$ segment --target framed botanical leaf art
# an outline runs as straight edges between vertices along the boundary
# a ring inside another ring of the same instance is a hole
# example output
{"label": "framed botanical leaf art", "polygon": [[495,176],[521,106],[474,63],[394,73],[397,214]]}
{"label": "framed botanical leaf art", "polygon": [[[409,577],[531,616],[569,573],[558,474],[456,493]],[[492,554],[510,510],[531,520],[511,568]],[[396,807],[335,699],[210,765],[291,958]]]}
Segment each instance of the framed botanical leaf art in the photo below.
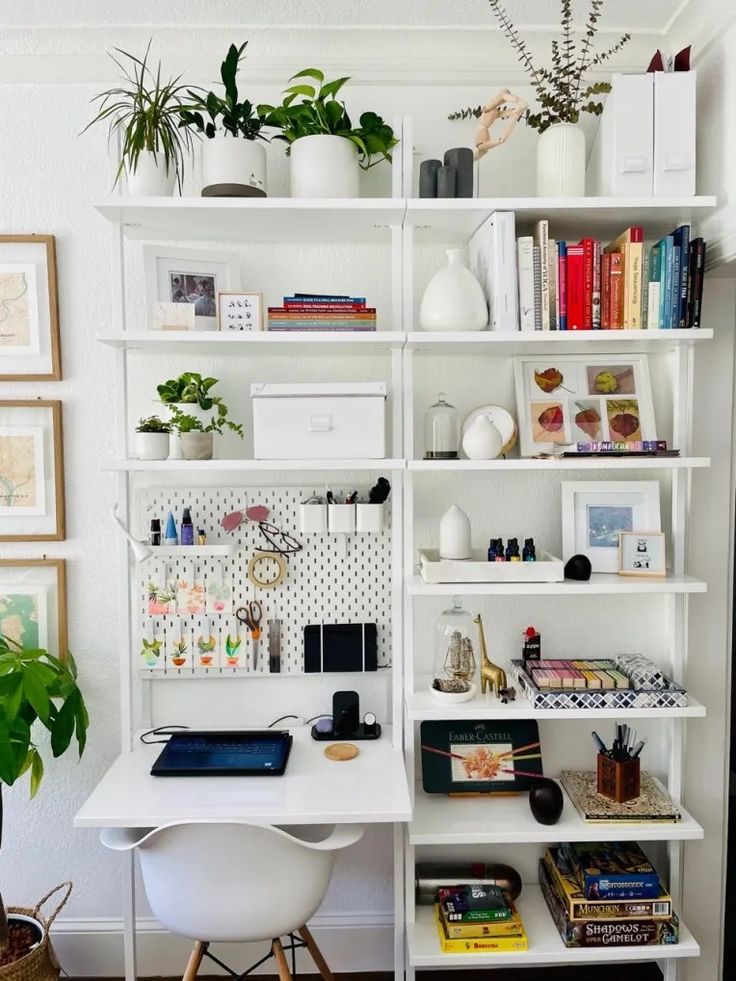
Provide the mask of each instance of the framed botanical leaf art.
{"label": "framed botanical leaf art", "polygon": [[41,648],[47,650],[53,655],[65,659],[68,650],[67,627],[66,565],[63,559],[0,559],[0,633],[29,650]]}

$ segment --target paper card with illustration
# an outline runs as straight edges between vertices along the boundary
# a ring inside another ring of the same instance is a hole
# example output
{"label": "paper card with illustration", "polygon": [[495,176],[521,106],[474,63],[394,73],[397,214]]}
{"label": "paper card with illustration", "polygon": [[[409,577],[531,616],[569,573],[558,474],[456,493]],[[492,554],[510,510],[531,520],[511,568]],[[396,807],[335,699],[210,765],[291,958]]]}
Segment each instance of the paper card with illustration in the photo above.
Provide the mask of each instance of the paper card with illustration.
{"label": "paper card with illustration", "polygon": [[151,326],[153,330],[166,331],[193,331],[195,327],[195,305],[187,303],[158,301],[153,304],[152,321]]}
{"label": "paper card with illustration", "polygon": [[167,634],[166,654],[167,660],[167,667],[179,670],[192,666],[192,632],[188,625],[179,618],[176,619]]}
{"label": "paper card with illustration", "polygon": [[248,650],[247,637],[247,632],[235,617],[231,617],[222,627],[222,639],[223,667],[234,668],[239,668],[247,667],[247,654]]}
{"label": "paper card with illustration", "polygon": [[176,611],[181,615],[199,615],[205,612],[205,583],[201,572],[195,570],[193,565],[184,565],[180,571],[176,584]]}
{"label": "paper card with illustration", "polygon": [[58,309],[56,282],[55,240],[53,236],[15,235],[0,235],[0,381],[23,380],[57,380],[61,379]]}
{"label": "paper card with illustration", "polygon": [[233,609],[232,596],[233,592],[230,578],[223,575],[222,569],[218,568],[207,576],[207,587],[206,610],[207,614],[215,614],[232,615]]}
{"label": "paper card with illustration", "polygon": [[175,579],[170,577],[166,565],[157,565],[150,570],[147,583],[148,615],[152,617],[159,617],[176,614],[176,598],[177,592]]}
{"label": "paper card with illustration", "polygon": [[205,617],[195,625],[194,630],[195,637],[194,652],[194,667],[209,668],[215,668],[220,666],[220,644],[219,629],[214,627],[209,618]]}
{"label": "paper card with illustration", "polygon": [[219,327],[221,331],[240,332],[250,332],[263,330],[263,295],[259,292],[220,292],[218,296]]}
{"label": "paper card with illustration", "polygon": [[611,441],[623,444],[633,444],[643,440],[657,440],[647,360],[646,355],[614,356],[560,355],[546,359],[520,357],[515,359],[515,383],[521,456],[532,456],[542,453],[576,452],[579,444]]}
{"label": "paper card with illustration", "polygon": [[43,649],[55,656],[63,658],[67,655],[66,580],[65,561],[57,559],[0,559],[0,633],[28,650]]}
{"label": "paper card with illustration", "polygon": [[142,633],[139,651],[139,662],[142,667],[149,670],[163,670],[165,666],[164,645],[164,637],[162,632],[158,632],[153,622],[149,621]]}
{"label": "paper card with illustration", "polygon": [[662,577],[666,575],[666,562],[665,535],[660,532],[633,531],[621,532],[619,544],[620,548],[620,559],[619,574],[623,576],[647,576]]}

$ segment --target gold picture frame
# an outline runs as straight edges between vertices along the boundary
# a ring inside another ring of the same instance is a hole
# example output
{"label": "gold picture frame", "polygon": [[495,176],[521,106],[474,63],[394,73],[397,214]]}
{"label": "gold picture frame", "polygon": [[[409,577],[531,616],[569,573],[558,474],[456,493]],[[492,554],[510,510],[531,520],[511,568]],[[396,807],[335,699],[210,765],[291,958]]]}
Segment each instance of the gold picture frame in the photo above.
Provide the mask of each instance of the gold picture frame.
{"label": "gold picture frame", "polygon": [[[15,625],[22,629],[21,614],[15,610],[11,615],[6,608],[9,592],[3,571],[10,569],[25,570],[31,573],[25,583],[20,575],[17,586],[28,590],[27,595],[43,595],[37,591],[43,589],[47,595],[52,587],[55,591],[55,603],[45,603],[44,620],[35,619],[36,634],[24,642],[23,636],[10,635],[29,648],[42,647],[63,661],[67,660],[68,648],[67,588],[66,560],[45,557],[29,559],[24,558],[0,559],[0,632],[5,633],[9,629],[5,619],[6,615],[12,616]],[[17,597],[25,594],[14,588],[12,594]]]}

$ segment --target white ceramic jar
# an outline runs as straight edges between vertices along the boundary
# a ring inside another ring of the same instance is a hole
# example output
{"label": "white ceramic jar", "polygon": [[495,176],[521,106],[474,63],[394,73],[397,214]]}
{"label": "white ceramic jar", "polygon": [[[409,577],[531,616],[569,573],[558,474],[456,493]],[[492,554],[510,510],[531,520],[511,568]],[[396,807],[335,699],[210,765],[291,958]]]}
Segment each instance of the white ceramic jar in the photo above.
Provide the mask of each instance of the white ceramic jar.
{"label": "white ceramic jar", "polygon": [[344,137],[327,134],[300,137],[290,145],[290,182],[291,196],[298,198],[359,198],[359,154],[356,145]]}
{"label": "white ceramic jar", "polygon": [[472,331],[485,329],[488,324],[488,308],[481,285],[465,263],[463,249],[447,249],[447,264],[434,275],[428,284],[422,297],[419,314],[419,325],[423,330],[438,331]]}

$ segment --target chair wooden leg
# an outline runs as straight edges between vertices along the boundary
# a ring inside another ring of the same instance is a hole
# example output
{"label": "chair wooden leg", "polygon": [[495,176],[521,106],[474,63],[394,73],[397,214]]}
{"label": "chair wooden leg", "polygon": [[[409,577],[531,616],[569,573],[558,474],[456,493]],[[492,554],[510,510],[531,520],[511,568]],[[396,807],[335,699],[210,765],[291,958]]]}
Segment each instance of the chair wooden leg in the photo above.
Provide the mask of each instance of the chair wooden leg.
{"label": "chair wooden leg", "polygon": [[184,973],[182,981],[195,981],[201,963],[208,945],[204,941],[196,941]]}
{"label": "chair wooden leg", "polygon": [[297,932],[306,945],[312,959],[317,967],[322,978],[326,981],[335,981],[334,976],[330,970],[316,942],[307,926],[303,925]]}
{"label": "chair wooden leg", "polygon": [[272,939],[272,950],[276,963],[280,981],[293,981],[282,944],[279,938]]}

